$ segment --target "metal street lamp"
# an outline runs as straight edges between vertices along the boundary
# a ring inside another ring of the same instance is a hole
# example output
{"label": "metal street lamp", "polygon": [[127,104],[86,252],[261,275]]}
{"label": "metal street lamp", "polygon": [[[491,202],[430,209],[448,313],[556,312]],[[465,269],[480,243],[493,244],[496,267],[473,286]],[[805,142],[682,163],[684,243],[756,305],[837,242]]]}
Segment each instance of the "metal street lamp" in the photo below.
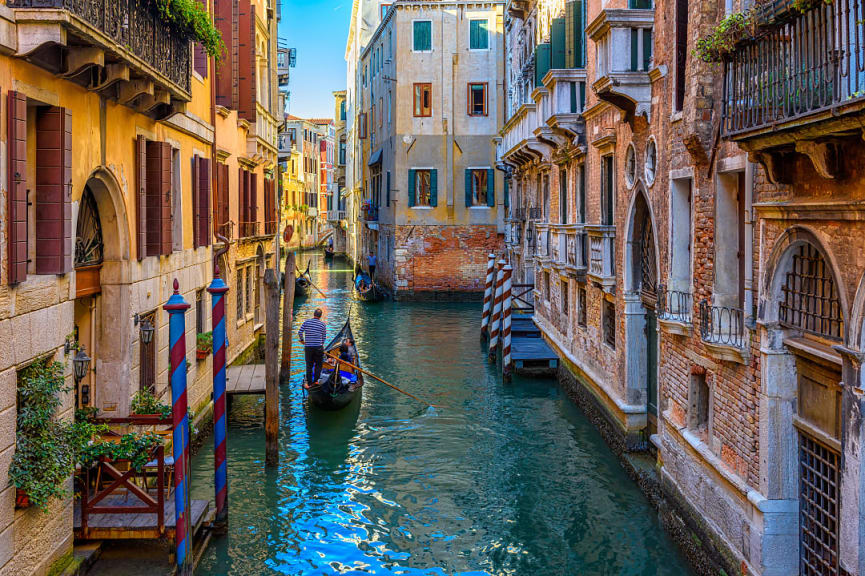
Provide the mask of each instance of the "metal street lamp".
{"label": "metal street lamp", "polygon": [[149,320],[145,320],[141,323],[140,332],[140,338],[142,343],[146,345],[150,344],[152,342],[155,331],[155,329]]}
{"label": "metal street lamp", "polygon": [[78,352],[73,359],[73,371],[76,384],[78,383],[86,377],[89,371],[91,359],[86,352],[84,346],[81,346]]}

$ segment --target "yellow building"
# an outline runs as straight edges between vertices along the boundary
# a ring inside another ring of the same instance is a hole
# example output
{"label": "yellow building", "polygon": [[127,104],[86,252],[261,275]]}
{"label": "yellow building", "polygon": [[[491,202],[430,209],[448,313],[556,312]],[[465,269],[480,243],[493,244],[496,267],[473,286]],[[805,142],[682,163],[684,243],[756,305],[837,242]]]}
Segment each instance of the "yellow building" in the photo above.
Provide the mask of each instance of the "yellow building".
{"label": "yellow building", "polygon": [[[16,509],[15,491],[5,476],[16,447],[17,392],[23,369],[39,358],[53,358],[65,364],[66,381],[73,392],[64,396],[60,418],[72,419],[74,407],[94,407],[102,417],[127,417],[133,395],[144,388],[169,403],[168,315],[162,310],[176,278],[191,311],[185,316],[189,405],[198,418],[210,412],[212,384],[211,355],[196,359],[196,334],[210,331],[210,300],[205,290],[212,278],[213,232],[227,236],[230,249],[220,262],[230,288],[228,311],[243,308],[243,318],[229,323],[229,361],[252,341],[257,295],[252,296],[250,258],[258,278],[273,247],[277,215],[272,174],[276,159],[276,78],[268,54],[275,54],[276,16],[264,2],[216,3],[215,10],[241,8],[229,21],[254,22],[255,42],[247,49],[234,50],[245,39],[225,35],[226,53],[218,69],[185,28],[167,22],[150,2],[135,0],[108,8],[100,1],[79,3],[14,0],[0,7],[0,142],[0,214],[0,422],[0,454],[0,574],[43,574],[70,552],[73,538],[73,500],[72,495],[52,501],[47,513],[35,507]],[[92,358],[89,372],[77,383],[72,376],[72,359],[76,343]],[[247,99],[234,88],[237,99],[226,98],[225,85],[248,89],[253,96]],[[257,81],[244,72],[243,58],[254,63]],[[152,342],[142,343],[148,326],[154,327]]]}

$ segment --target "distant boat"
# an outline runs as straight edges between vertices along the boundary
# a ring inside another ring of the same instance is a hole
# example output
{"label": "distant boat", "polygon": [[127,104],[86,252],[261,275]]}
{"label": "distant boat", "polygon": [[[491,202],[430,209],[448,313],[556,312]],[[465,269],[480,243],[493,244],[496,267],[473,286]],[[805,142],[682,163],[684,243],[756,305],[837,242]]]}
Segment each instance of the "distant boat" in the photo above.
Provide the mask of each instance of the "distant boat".
{"label": "distant boat", "polygon": [[332,248],[328,247],[325,247],[324,251],[324,255],[325,259],[333,259],[335,252]]}
{"label": "distant boat", "polygon": [[311,283],[308,277],[309,275],[309,267],[310,265],[308,261],[307,267],[305,272],[296,277],[295,282],[295,297],[304,297],[308,295]]}
{"label": "distant boat", "polygon": [[[368,302],[377,301],[380,296],[375,284],[375,283],[366,273],[362,272],[355,277],[354,293],[357,299]],[[357,278],[362,278],[363,290],[361,288]]]}
{"label": "distant boat", "polygon": [[308,392],[311,404],[325,410],[338,410],[350,404],[354,398],[360,396],[364,380],[363,374],[358,370],[344,366],[342,370],[336,370],[336,360],[326,355],[328,352],[338,356],[340,346],[344,340],[351,341],[350,350],[354,359],[353,363],[360,368],[360,362],[350,324],[350,320],[347,320],[344,326],[325,348],[325,363],[318,383],[310,386],[306,381],[303,386]]}

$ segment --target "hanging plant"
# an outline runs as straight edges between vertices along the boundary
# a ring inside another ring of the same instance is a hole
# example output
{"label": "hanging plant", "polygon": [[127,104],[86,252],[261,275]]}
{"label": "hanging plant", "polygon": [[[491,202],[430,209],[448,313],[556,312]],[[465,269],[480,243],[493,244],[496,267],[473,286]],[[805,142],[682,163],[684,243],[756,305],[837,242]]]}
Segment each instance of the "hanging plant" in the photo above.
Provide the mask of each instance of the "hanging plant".
{"label": "hanging plant", "polygon": [[197,334],[196,341],[196,348],[197,358],[200,360],[204,359],[213,351],[213,339],[212,332],[206,332]]}
{"label": "hanging plant", "polygon": [[736,44],[746,37],[751,36],[754,23],[754,10],[750,9],[746,11],[731,13],[715,26],[709,34],[697,40],[696,47],[694,51],[695,56],[705,63],[718,63],[722,61],[724,56],[734,50]]}
{"label": "hanging plant", "polygon": [[219,63],[225,50],[225,45],[219,31],[213,24],[205,6],[196,0],[154,0],[156,6],[160,16],[185,31],[196,41],[200,43],[207,54],[215,59]]}

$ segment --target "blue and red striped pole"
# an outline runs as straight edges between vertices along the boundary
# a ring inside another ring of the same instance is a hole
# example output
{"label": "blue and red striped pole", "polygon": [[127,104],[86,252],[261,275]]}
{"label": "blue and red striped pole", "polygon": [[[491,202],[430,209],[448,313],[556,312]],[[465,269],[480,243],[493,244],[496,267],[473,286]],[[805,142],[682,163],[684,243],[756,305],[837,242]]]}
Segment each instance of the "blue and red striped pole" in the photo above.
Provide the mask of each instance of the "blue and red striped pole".
{"label": "blue and red striped pole", "polygon": [[189,446],[189,426],[187,406],[187,385],[185,327],[185,311],[191,307],[179,293],[179,283],[176,278],[173,283],[174,293],[163,307],[169,314],[169,338],[170,378],[172,395],[173,445],[175,487],[174,501],[176,526],[175,524],[176,559],[178,574],[182,575],[191,574],[191,566],[189,529],[190,525],[187,469]]}
{"label": "blue and red striped pole", "polygon": [[223,528],[227,522],[227,472],[226,449],[227,432],[226,415],[226,352],[225,295],[229,289],[220,276],[220,271],[217,265],[212,283],[206,290],[211,294],[212,302],[213,375],[214,417],[214,477],[216,512],[215,523]]}

